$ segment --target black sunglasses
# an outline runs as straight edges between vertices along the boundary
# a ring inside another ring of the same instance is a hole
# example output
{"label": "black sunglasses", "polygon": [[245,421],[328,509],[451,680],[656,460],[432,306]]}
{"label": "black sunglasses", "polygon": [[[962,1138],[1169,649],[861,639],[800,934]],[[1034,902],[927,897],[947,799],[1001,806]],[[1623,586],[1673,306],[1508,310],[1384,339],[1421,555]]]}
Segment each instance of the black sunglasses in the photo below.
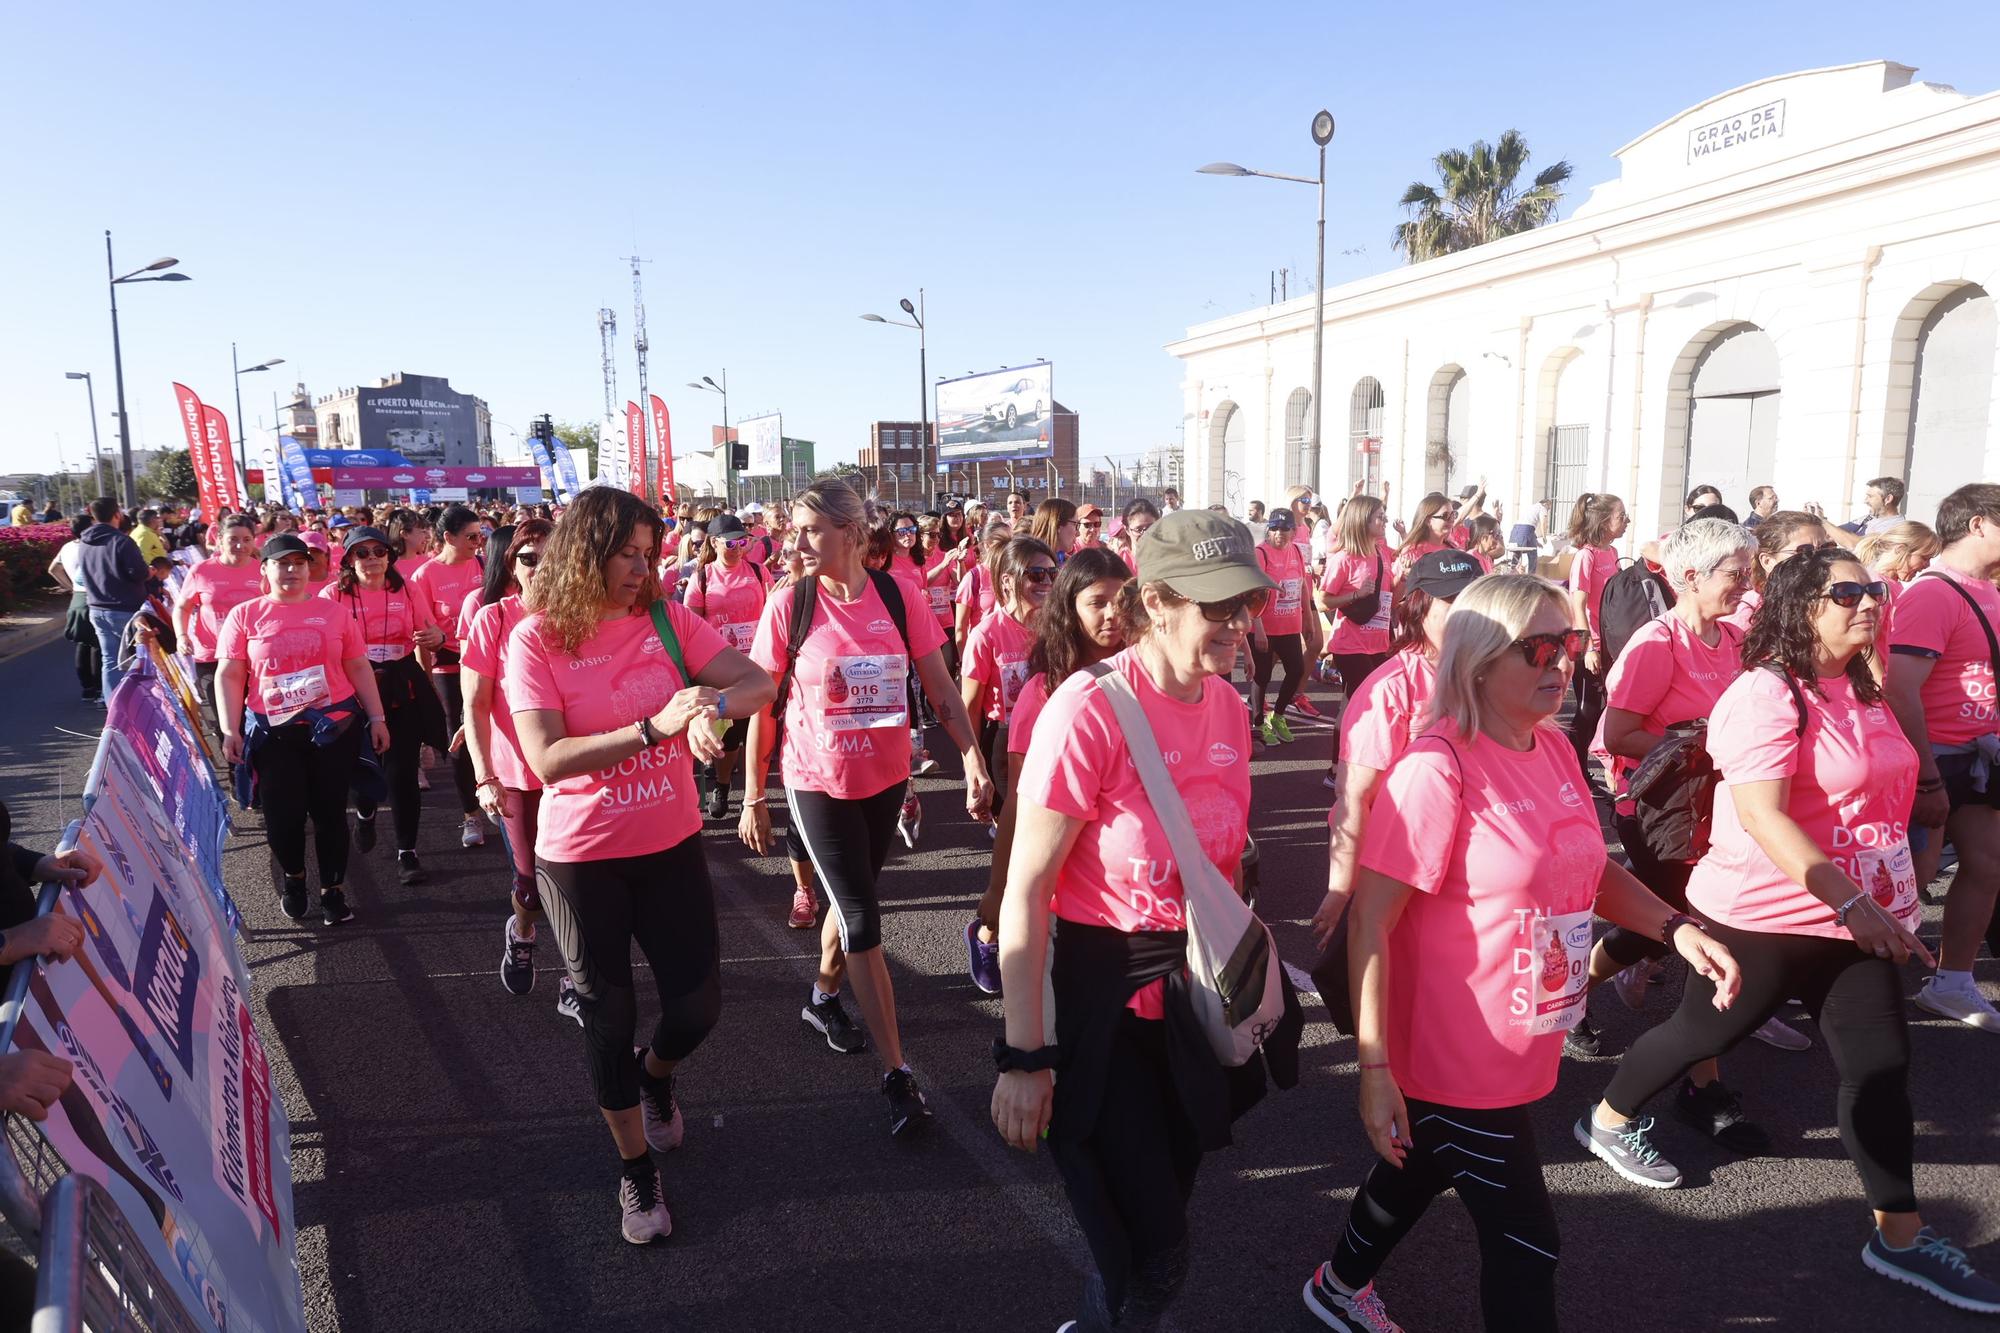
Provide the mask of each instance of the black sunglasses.
{"label": "black sunglasses", "polygon": [[1546,669],[1562,657],[1566,657],[1573,661],[1582,657],[1588,642],[1587,630],[1571,629],[1562,632],[1532,635],[1515,640],[1512,645],[1520,650],[1525,661],[1537,670]]}
{"label": "black sunglasses", "polygon": [[519,565],[529,568],[536,568],[540,559],[539,552],[531,550],[524,550],[516,555],[515,562]]}
{"label": "black sunglasses", "polygon": [[1843,609],[1854,609],[1865,595],[1879,603],[1885,600],[1887,595],[1887,585],[1881,581],[1873,581],[1865,584],[1851,581],[1843,581],[1828,585],[1820,595]]}
{"label": "black sunglasses", "polygon": [[367,559],[387,557],[390,553],[388,548],[371,543],[353,549],[351,553],[355,559]]}
{"label": "black sunglasses", "polygon": [[1290,517],[1284,518],[1274,518],[1268,521],[1266,525],[1268,529],[1279,529],[1290,530],[1295,526]]}
{"label": "black sunglasses", "polygon": [[1801,543],[1794,550],[1793,554],[1797,556],[1810,556],[1824,552],[1836,552],[1844,549],[1837,543],[1830,541],[1821,543]]}
{"label": "black sunglasses", "polygon": [[1038,584],[1052,584],[1058,576],[1058,570],[1050,565],[1042,567],[1034,567],[1023,570],[1021,576],[1031,583]]}
{"label": "black sunglasses", "polygon": [[1271,598],[1271,590],[1267,588],[1258,588],[1220,602],[1197,602],[1205,619],[1213,623],[1227,623],[1235,619],[1238,613],[1246,610],[1251,618],[1255,619],[1263,614]]}

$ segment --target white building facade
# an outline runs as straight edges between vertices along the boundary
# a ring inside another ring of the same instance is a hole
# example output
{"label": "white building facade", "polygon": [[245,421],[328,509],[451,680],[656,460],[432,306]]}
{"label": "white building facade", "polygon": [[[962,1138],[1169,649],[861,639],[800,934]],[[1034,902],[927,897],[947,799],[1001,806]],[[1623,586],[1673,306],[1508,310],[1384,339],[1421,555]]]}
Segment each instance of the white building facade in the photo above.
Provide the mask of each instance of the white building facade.
{"label": "white building facade", "polygon": [[[1620,177],[1598,187],[1564,222],[1326,291],[1319,490],[1340,496],[1358,480],[1392,483],[1391,512],[1407,520],[1422,494],[1485,481],[1512,521],[1535,499],[1554,501],[1560,526],[1581,491],[1622,496],[1640,540],[1679,522],[1687,490],[1710,482],[1742,513],[1751,486],[1773,484],[1785,508],[1816,501],[1838,520],[1860,514],[1866,481],[1885,474],[1908,480],[1907,514],[1929,523],[1943,494],[1968,481],[1998,478],[1995,293],[2000,283],[2000,94],[1973,96],[1913,80],[1912,68],[1881,60],[1776,77],[1727,92],[1678,115],[1619,149]],[[1309,477],[1312,296],[1194,326],[1167,350],[1183,361],[1189,504],[1274,502]]]}

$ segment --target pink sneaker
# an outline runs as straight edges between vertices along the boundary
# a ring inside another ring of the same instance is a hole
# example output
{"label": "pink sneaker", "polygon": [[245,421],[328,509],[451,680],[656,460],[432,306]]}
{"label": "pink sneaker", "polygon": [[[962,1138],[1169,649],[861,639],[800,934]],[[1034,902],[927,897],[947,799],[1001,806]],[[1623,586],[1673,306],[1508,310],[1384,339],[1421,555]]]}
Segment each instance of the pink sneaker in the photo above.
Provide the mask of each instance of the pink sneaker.
{"label": "pink sneaker", "polygon": [[813,891],[807,886],[796,886],[795,892],[787,924],[793,929],[809,929],[817,923],[817,904]]}

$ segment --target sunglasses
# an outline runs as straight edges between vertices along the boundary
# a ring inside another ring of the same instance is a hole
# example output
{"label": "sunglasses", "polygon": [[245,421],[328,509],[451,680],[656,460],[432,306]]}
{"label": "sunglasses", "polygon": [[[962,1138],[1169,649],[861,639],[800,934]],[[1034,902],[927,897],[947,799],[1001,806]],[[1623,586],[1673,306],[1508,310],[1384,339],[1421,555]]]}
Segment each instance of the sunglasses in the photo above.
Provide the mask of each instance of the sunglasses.
{"label": "sunglasses", "polygon": [[388,549],[382,546],[370,543],[356,548],[351,552],[355,559],[375,559],[386,558],[390,553]]}
{"label": "sunglasses", "polygon": [[1588,644],[1588,632],[1581,629],[1570,629],[1562,632],[1527,636],[1514,641],[1512,646],[1520,649],[1524,660],[1537,670],[1544,670],[1564,656],[1573,661],[1581,658]]}
{"label": "sunglasses", "polygon": [[914,527],[908,527],[899,526],[894,529],[896,537],[914,536],[918,533],[918,529]]}
{"label": "sunglasses", "polygon": [[1794,549],[1793,554],[1797,556],[1810,556],[1823,552],[1839,551],[1843,549],[1838,543],[1830,541],[1821,543],[1801,543]]}
{"label": "sunglasses", "polygon": [[1227,623],[1235,619],[1239,612],[1247,611],[1251,618],[1255,619],[1263,614],[1271,598],[1271,589],[1259,588],[1219,602],[1201,602],[1197,603],[1205,619],[1213,623]]}
{"label": "sunglasses", "polygon": [[1080,528],[1095,530],[1102,528],[1102,524],[1101,520],[1082,520],[1079,524]]}
{"label": "sunglasses", "polygon": [[1052,584],[1058,576],[1058,570],[1053,567],[1034,567],[1022,571],[1022,577],[1029,582],[1037,585]]}
{"label": "sunglasses", "polygon": [[747,537],[724,539],[722,544],[726,550],[740,550],[747,547],[751,539]]}
{"label": "sunglasses", "polygon": [[1881,581],[1873,581],[1865,584],[1848,581],[1829,584],[1820,595],[1842,609],[1854,609],[1865,595],[1880,603],[1887,597],[1887,585]]}
{"label": "sunglasses", "polygon": [[515,562],[519,565],[531,569],[537,567],[540,559],[539,551],[525,550],[516,555]]}
{"label": "sunglasses", "polygon": [[1267,529],[1286,530],[1290,530],[1294,528],[1294,523],[1289,519],[1275,519],[1267,522]]}

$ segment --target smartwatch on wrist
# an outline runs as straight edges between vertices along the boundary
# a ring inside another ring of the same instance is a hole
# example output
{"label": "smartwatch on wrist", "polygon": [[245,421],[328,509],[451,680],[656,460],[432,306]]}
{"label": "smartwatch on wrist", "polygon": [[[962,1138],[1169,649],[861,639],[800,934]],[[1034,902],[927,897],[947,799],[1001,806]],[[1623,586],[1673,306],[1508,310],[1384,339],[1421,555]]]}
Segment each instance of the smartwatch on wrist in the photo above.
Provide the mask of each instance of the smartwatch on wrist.
{"label": "smartwatch on wrist", "polygon": [[1043,1046],[1031,1051],[1023,1051],[1006,1044],[1004,1038],[995,1038],[992,1044],[993,1058],[997,1072],[1036,1072],[1054,1068],[1060,1058],[1060,1048],[1055,1046]]}

